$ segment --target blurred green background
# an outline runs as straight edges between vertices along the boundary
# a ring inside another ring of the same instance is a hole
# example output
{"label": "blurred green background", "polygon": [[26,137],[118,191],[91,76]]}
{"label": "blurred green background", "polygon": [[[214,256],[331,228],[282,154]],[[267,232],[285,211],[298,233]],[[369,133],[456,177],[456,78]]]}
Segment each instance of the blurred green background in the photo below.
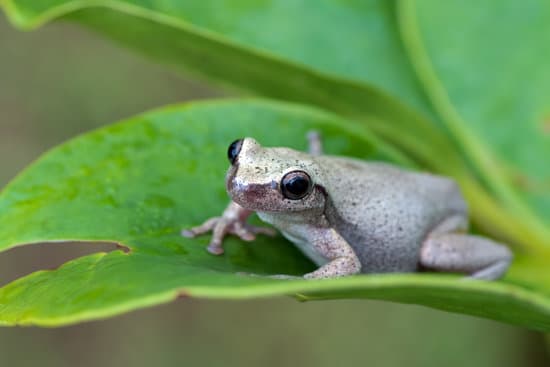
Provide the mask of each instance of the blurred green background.
{"label": "blurred green background", "polygon": [[[482,319],[446,313],[417,306],[353,300],[300,303],[287,298],[231,302],[183,299],[171,304],[131,313],[111,319],[56,329],[21,328],[0,328],[0,366],[159,366],[182,365],[265,366],[331,366],[336,365],[413,366],[550,366],[541,335],[518,328]],[[79,27],[68,24],[52,24],[30,33],[15,31],[0,15],[0,187],[45,150],[77,134],[151,108],[192,99],[223,96],[229,94],[203,84],[185,79],[129,51],[120,48]],[[0,285],[32,271],[54,267],[71,258],[110,248],[102,245],[65,244],[52,246],[39,245],[15,249],[0,255]]]}

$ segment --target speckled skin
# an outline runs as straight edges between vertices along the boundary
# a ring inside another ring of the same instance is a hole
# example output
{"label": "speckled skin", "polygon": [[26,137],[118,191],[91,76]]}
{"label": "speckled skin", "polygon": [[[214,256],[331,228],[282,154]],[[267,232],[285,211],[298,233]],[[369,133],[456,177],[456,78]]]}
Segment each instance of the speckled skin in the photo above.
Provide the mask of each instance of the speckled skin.
{"label": "speckled skin", "polygon": [[[363,272],[393,272],[417,270],[419,261],[419,249],[430,231],[447,218],[453,216],[467,216],[467,208],[456,184],[449,179],[437,176],[406,171],[386,164],[363,162],[347,158],[327,157],[319,157],[321,164],[335,174],[327,176],[323,184],[327,189],[328,197],[325,214],[332,226],[350,243],[361,262]],[[344,187],[348,189],[337,190]]]}
{"label": "speckled skin", "polygon": [[[182,232],[187,236],[195,236],[213,229],[214,235],[208,250],[215,254],[223,253],[222,242],[225,233],[232,233],[251,241],[256,233],[271,234],[269,229],[253,227],[246,223],[246,218],[255,211],[262,220],[273,225],[318,265],[319,269],[303,276],[307,278],[327,278],[362,273],[399,272],[413,272],[423,267],[441,271],[465,272],[476,278],[496,279],[505,272],[511,260],[511,254],[507,248],[488,239],[462,234],[467,228],[467,207],[456,184],[450,179],[429,174],[411,172],[384,163],[366,162],[350,158],[318,155],[321,150],[319,140],[312,139],[312,155],[287,148],[263,148],[254,139],[246,138],[242,143],[238,156],[227,173],[226,186],[232,201],[221,217],[211,219],[202,225]],[[280,181],[285,174],[296,170],[306,172],[314,183],[308,195],[298,200],[286,199],[281,192]]]}

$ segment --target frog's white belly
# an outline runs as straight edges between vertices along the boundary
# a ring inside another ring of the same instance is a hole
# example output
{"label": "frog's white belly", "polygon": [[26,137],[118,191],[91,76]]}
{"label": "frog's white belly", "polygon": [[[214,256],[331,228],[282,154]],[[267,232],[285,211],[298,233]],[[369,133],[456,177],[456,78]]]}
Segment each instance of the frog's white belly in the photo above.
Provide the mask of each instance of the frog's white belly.
{"label": "frog's white belly", "polygon": [[307,233],[310,226],[301,222],[299,217],[293,217],[287,214],[287,215],[282,216],[277,213],[262,212],[258,210],[257,214],[264,222],[272,224],[276,228],[306,256],[319,266],[322,266],[330,261],[316,251],[314,247],[305,239]]}
{"label": "frog's white belly", "polygon": [[329,262],[328,260],[320,254],[306,241],[298,237],[296,237],[286,232],[281,231],[284,237],[290,241],[306,256],[313,261],[316,265],[321,266]]}

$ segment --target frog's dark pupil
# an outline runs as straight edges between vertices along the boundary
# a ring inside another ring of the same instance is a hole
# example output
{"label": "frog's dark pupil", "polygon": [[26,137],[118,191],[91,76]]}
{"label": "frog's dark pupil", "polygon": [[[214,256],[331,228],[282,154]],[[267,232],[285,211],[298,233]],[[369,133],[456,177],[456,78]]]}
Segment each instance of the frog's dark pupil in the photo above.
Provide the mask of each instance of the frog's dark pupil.
{"label": "frog's dark pupil", "polygon": [[305,179],[301,177],[293,177],[292,179],[287,182],[286,181],[285,187],[286,185],[286,190],[291,193],[298,196],[306,192],[308,188],[308,181]]}
{"label": "frog's dark pupil", "polygon": [[227,154],[229,160],[231,164],[234,164],[239,153],[241,149],[243,141],[243,139],[238,139],[231,143],[228,149]]}
{"label": "frog's dark pupil", "polygon": [[300,199],[304,197],[309,193],[311,186],[311,181],[309,177],[305,172],[299,171],[295,171],[285,175],[282,181],[282,192],[285,197],[292,200],[296,200]]}

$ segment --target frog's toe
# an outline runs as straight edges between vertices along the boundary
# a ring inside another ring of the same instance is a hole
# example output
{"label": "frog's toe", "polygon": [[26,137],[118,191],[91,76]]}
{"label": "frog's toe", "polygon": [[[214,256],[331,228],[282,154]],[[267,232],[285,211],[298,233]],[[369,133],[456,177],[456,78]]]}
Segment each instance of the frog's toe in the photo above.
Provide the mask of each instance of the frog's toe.
{"label": "frog's toe", "polygon": [[237,275],[253,277],[257,277],[273,279],[286,280],[296,280],[300,279],[303,280],[304,278],[300,276],[289,275],[283,274],[279,274],[269,275],[252,273],[244,272],[238,272]]}
{"label": "frog's toe", "polygon": [[275,275],[270,275],[267,277],[272,279],[287,280],[298,280],[298,279],[302,280],[305,278],[301,276],[288,275],[286,274],[273,274]]}
{"label": "frog's toe", "polygon": [[224,251],[223,247],[219,244],[211,244],[207,247],[207,251],[212,254],[215,255],[220,255],[224,253]]}
{"label": "frog's toe", "polygon": [[245,223],[238,222],[233,225],[230,231],[233,235],[234,234],[238,236],[243,240],[248,241],[253,241],[256,237],[257,234],[261,234],[273,237],[277,233],[275,229],[269,227],[255,226]]}
{"label": "frog's toe", "polygon": [[180,234],[181,234],[182,237],[191,238],[197,237],[196,236],[195,232],[190,229],[183,229]]}
{"label": "frog's toe", "polygon": [[266,235],[271,237],[275,237],[277,235],[277,231],[274,228],[261,226],[257,226],[247,225],[249,231],[255,234],[261,234]]}
{"label": "frog's toe", "polygon": [[248,241],[252,241],[256,238],[253,232],[249,230],[248,226],[247,226],[240,222],[237,222],[233,227],[231,232],[236,235],[243,240]]}
{"label": "frog's toe", "polygon": [[193,238],[208,232],[212,230],[215,226],[219,220],[219,217],[214,217],[207,220],[203,223],[200,225],[186,229],[184,229],[180,232],[182,237]]}

